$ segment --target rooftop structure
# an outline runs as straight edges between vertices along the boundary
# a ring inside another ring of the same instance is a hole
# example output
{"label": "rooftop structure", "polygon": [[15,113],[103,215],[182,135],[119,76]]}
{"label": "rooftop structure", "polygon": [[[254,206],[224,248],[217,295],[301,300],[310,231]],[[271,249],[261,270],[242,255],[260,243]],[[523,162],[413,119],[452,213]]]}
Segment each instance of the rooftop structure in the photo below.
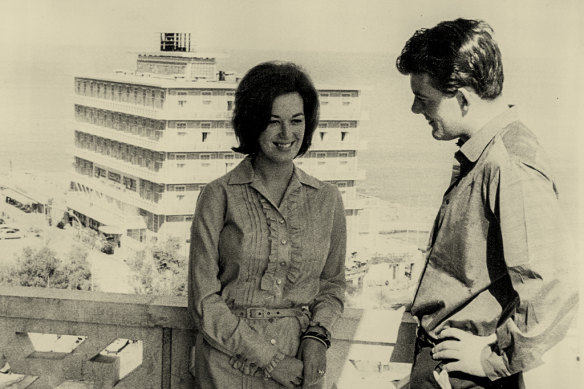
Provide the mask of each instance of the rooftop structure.
{"label": "rooftop structure", "polygon": [[[172,235],[187,240],[197,197],[205,184],[231,170],[244,156],[230,150],[236,143],[231,121],[237,79],[219,71],[214,57],[190,52],[190,37],[184,34],[162,33],[161,38],[161,52],[138,54],[136,72],[119,71],[103,76],[80,76],[75,78],[74,165],[68,204],[81,223],[126,241],[142,241],[154,237],[163,239]],[[295,162],[299,167],[322,180],[335,183],[341,189],[348,218],[349,235],[355,237],[357,224],[353,221],[360,211],[355,182],[364,178],[364,172],[357,167],[358,153],[363,147],[359,134],[362,115],[360,104],[361,93],[358,88],[318,86],[321,103],[320,124],[314,135],[313,146],[307,154]]]}

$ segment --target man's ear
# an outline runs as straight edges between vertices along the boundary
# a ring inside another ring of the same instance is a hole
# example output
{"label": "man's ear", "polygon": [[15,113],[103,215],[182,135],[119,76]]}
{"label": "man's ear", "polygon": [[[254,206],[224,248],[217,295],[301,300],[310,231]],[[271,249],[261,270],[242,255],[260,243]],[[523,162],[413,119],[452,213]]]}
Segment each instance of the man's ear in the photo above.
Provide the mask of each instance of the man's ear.
{"label": "man's ear", "polygon": [[459,88],[456,94],[457,101],[461,111],[461,112],[464,117],[468,112],[469,109],[472,102],[472,99],[471,92],[465,88]]}

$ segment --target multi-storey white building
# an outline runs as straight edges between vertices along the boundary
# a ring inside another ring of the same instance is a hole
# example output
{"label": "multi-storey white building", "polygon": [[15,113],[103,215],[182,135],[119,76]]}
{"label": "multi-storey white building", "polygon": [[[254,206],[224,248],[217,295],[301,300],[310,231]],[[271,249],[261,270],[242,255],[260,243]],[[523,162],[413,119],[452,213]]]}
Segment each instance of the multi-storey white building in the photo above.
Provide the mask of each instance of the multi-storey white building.
{"label": "multi-storey white building", "polygon": [[[107,234],[121,236],[122,243],[129,237],[142,242],[146,238],[176,236],[187,239],[197,196],[205,184],[232,169],[244,157],[230,149],[237,143],[230,123],[237,79],[217,70],[215,58],[189,51],[189,37],[185,34],[163,33],[161,37],[161,52],[138,55],[136,72],[119,72],[106,76],[76,77],[75,82],[74,163],[75,169],[67,205],[83,224]],[[355,186],[356,181],[364,178],[364,172],[358,168],[358,152],[362,147],[359,134],[361,117],[360,90],[346,87],[338,88],[317,85],[321,103],[320,124],[314,135],[313,146],[307,154],[296,161],[297,165],[319,179],[337,184],[342,191],[348,219],[349,236],[357,235],[355,218],[360,209]]]}

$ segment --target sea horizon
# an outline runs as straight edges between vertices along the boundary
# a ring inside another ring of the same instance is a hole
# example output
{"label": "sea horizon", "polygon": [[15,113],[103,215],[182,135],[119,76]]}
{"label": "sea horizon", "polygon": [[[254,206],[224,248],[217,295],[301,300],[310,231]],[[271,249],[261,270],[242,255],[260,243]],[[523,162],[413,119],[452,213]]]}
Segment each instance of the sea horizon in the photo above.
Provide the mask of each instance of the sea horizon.
{"label": "sea horizon", "polygon": [[[365,180],[356,183],[359,192],[396,204],[414,208],[437,209],[449,179],[453,153],[457,150],[453,142],[437,142],[431,136],[430,128],[422,117],[411,113],[410,108],[412,99],[408,78],[398,73],[394,66],[396,54],[257,50],[201,50],[222,53],[217,59],[217,69],[244,74],[252,65],[269,60],[292,61],[302,66],[311,76],[315,84],[358,87],[362,90],[362,109],[370,118],[360,122],[360,136],[369,146],[358,154],[358,165],[367,172]],[[135,70],[137,53],[152,51],[146,48],[116,48],[96,46],[71,47],[58,56],[52,55],[56,47],[34,47],[34,61],[16,59],[0,65],[1,83],[0,104],[10,108],[1,119],[0,170],[4,172],[28,170],[51,173],[72,171],[74,82],[75,76],[111,73],[118,69]],[[578,185],[571,178],[578,169],[577,160],[563,150],[555,150],[566,146],[544,133],[544,140],[551,141],[552,165],[557,167],[559,186],[565,188],[564,208],[575,226],[578,222],[576,215],[579,208]],[[530,96],[528,91],[518,97]],[[520,67],[515,75],[520,75]]]}

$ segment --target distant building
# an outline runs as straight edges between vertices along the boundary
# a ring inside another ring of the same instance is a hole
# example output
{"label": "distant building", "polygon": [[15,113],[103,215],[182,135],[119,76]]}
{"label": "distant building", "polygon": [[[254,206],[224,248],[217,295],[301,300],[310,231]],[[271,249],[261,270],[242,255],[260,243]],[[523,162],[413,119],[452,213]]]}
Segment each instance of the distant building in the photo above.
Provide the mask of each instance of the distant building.
{"label": "distant building", "polygon": [[[197,197],[205,184],[231,170],[244,156],[230,150],[237,143],[230,123],[237,80],[234,75],[218,70],[214,56],[191,51],[189,34],[163,33],[160,40],[160,52],[138,54],[136,72],[117,71],[107,76],[80,76],[75,78],[74,173],[71,179],[68,207],[83,224],[107,234],[137,241],[174,236],[187,240]],[[361,93],[358,88],[317,86],[321,102],[320,124],[315,133],[311,150],[296,162],[298,166],[322,180],[335,183],[342,191],[351,238],[357,235],[355,220],[361,209],[356,192],[356,181],[364,178],[364,172],[358,168],[358,152],[364,146],[360,139],[361,107]]]}

